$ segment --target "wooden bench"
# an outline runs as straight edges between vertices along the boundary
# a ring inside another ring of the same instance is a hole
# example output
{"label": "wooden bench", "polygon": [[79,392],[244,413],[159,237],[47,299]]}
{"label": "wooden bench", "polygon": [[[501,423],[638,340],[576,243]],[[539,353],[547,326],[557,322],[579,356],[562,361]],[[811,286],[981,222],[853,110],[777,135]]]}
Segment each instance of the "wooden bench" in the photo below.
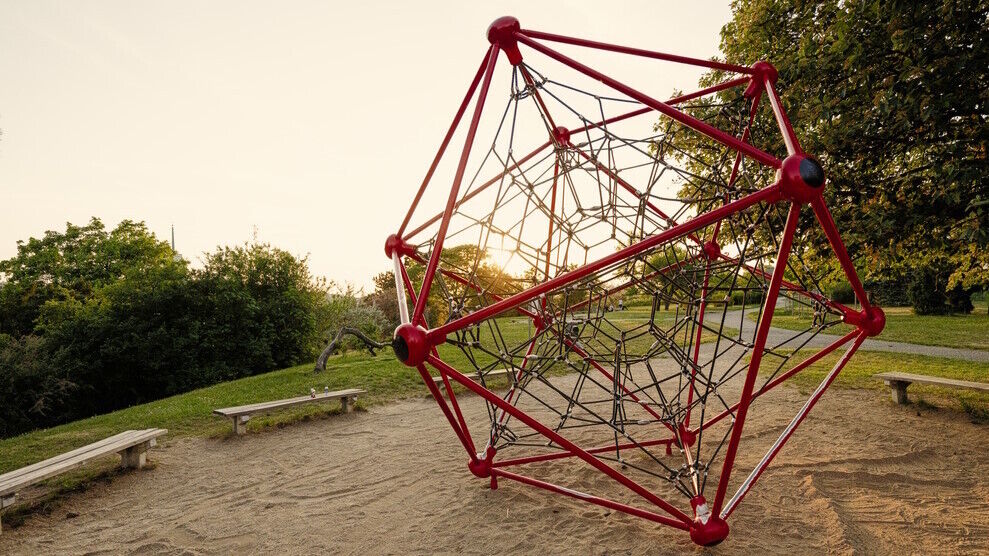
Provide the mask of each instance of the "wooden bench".
{"label": "wooden bench", "polygon": [[167,429],[146,429],[144,430],[129,430],[77,449],[5,474],[0,475],[0,510],[14,504],[18,492],[26,487],[85,464],[98,457],[113,453],[120,453],[122,466],[128,468],[142,468],[146,463],[146,453],[149,448],[155,446],[157,437],[167,433]]}
{"label": "wooden bench", "polygon": [[922,375],[898,372],[889,372],[873,375],[878,379],[883,380],[886,385],[891,388],[892,400],[898,404],[906,404],[908,401],[906,389],[912,383],[916,383],[950,388],[974,390],[978,391],[989,392],[989,384]]}
{"label": "wooden bench", "polygon": [[340,400],[343,412],[349,412],[352,405],[359,395],[365,394],[366,390],[358,389],[348,389],[339,391],[318,394],[314,396],[305,396],[220,409],[215,409],[212,413],[232,419],[235,434],[241,435],[246,433],[246,424],[254,413],[265,413],[275,410],[310,403],[315,403],[332,400]]}

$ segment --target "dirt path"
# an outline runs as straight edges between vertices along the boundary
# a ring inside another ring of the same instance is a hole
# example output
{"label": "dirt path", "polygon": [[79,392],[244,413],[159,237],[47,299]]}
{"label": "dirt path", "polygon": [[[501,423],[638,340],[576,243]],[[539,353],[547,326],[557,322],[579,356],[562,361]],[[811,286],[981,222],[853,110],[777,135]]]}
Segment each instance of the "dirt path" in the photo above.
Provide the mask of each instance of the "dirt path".
{"label": "dirt path", "polygon": [[[706,552],[693,546],[682,532],[504,480],[496,492],[466,471],[465,455],[432,400],[410,400],[357,413],[229,439],[183,439],[154,451],[155,468],[132,473],[69,498],[52,515],[31,517],[24,525],[0,535],[1,554],[269,554],[577,553],[581,554],[688,553],[985,553],[989,554],[989,426],[972,424],[958,413],[918,411],[884,402],[882,393],[838,389],[828,393],[731,519],[732,533],[722,545]],[[805,396],[785,385],[772,403],[753,409],[742,446],[764,446],[773,440]],[[544,477],[598,493],[615,493],[611,483],[579,464],[555,462],[540,469]],[[462,400],[468,417],[483,418],[483,406],[473,397]],[[762,452],[741,449],[740,464],[751,468]]]}

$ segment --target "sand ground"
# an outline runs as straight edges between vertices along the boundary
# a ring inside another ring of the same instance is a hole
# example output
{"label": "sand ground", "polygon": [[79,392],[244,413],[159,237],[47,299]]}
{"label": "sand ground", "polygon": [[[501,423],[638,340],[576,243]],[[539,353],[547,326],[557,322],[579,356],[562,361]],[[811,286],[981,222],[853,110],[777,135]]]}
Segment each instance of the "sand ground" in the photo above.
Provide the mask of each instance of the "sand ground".
{"label": "sand ground", "polygon": [[[835,389],[827,394],[730,520],[732,531],[725,543],[711,549],[695,548],[685,533],[503,479],[496,491],[467,471],[465,454],[432,400],[412,400],[240,437],[176,440],[152,452],[153,468],[123,475],[70,497],[50,515],[36,515],[0,536],[1,554],[484,554],[503,553],[556,554],[708,553],[853,554],[989,554],[989,426],[973,424],[960,413],[893,406],[880,392]],[[774,440],[805,396],[785,384],[772,401],[753,408],[740,453],[740,466],[751,467],[763,452],[743,448],[764,446]],[[617,486],[580,463],[554,462],[539,469],[541,476],[600,494],[621,492]],[[484,418],[484,405],[474,396],[461,399],[467,418]]]}

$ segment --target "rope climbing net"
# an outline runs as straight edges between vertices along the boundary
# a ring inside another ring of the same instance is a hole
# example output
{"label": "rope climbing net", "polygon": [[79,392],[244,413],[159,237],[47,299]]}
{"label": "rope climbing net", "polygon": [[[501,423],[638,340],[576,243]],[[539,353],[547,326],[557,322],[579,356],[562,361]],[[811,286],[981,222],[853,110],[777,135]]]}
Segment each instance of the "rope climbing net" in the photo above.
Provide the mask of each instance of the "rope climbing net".
{"label": "rope climbing net", "polygon": [[[727,519],[863,341],[883,330],[883,311],[870,304],[821,195],[826,179],[819,162],[803,153],[776,94],[776,71],[765,61],[749,67],[699,60],[522,29],[514,18],[497,19],[488,30],[490,46],[402,224],[386,242],[385,252],[393,261],[401,322],[392,345],[399,359],[418,370],[467,454],[469,470],[495,487],[503,477],[686,530],[697,544],[712,545],[728,536]],[[692,65],[715,73],[717,84],[661,102],[545,45],[552,42],[662,62]],[[840,349],[846,349],[773,444],[745,441],[764,456],[733,476],[746,417],[760,396]],[[429,185],[445,170],[453,177],[441,209],[411,226]],[[848,281],[862,306],[857,309],[832,301],[821,290],[838,279]],[[759,109],[770,111],[779,133],[760,147],[752,139]],[[486,420],[462,410],[455,394],[466,389],[484,398]],[[444,154],[473,103],[460,157],[444,165]],[[843,335],[828,334],[828,329],[843,322],[852,328]],[[502,52],[511,66],[510,72],[495,73]],[[803,241],[816,233],[825,241]],[[776,315],[786,326],[771,326]]]}

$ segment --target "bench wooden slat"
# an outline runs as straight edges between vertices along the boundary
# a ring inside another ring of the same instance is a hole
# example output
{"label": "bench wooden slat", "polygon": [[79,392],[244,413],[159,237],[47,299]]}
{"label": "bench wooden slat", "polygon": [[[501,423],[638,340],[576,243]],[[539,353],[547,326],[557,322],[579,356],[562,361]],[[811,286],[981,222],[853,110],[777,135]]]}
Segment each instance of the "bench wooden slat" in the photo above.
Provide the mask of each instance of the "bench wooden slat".
{"label": "bench wooden slat", "polygon": [[960,380],[907,373],[895,372],[888,372],[874,375],[877,379],[896,382],[905,382],[922,384],[954,388],[969,389],[989,392],[989,383],[983,383]]}
{"label": "bench wooden slat", "polygon": [[303,396],[275,401],[258,403],[219,409],[215,409],[212,413],[228,417],[233,417],[293,406],[308,403],[312,403],[325,400],[336,400],[346,397],[352,397],[367,393],[362,389],[348,389],[329,393],[318,394],[314,397],[310,396]]}
{"label": "bench wooden slat", "polygon": [[168,433],[166,429],[148,429],[135,431],[126,431],[98,442],[0,476],[0,496],[12,493],[24,487],[64,472],[101,456],[118,452],[153,440],[158,436]]}
{"label": "bench wooden slat", "polygon": [[0,476],[0,486],[12,479],[30,472],[88,452],[98,450],[107,445],[141,431],[128,430],[113,436],[105,438],[99,441],[53,457],[4,474]]}

